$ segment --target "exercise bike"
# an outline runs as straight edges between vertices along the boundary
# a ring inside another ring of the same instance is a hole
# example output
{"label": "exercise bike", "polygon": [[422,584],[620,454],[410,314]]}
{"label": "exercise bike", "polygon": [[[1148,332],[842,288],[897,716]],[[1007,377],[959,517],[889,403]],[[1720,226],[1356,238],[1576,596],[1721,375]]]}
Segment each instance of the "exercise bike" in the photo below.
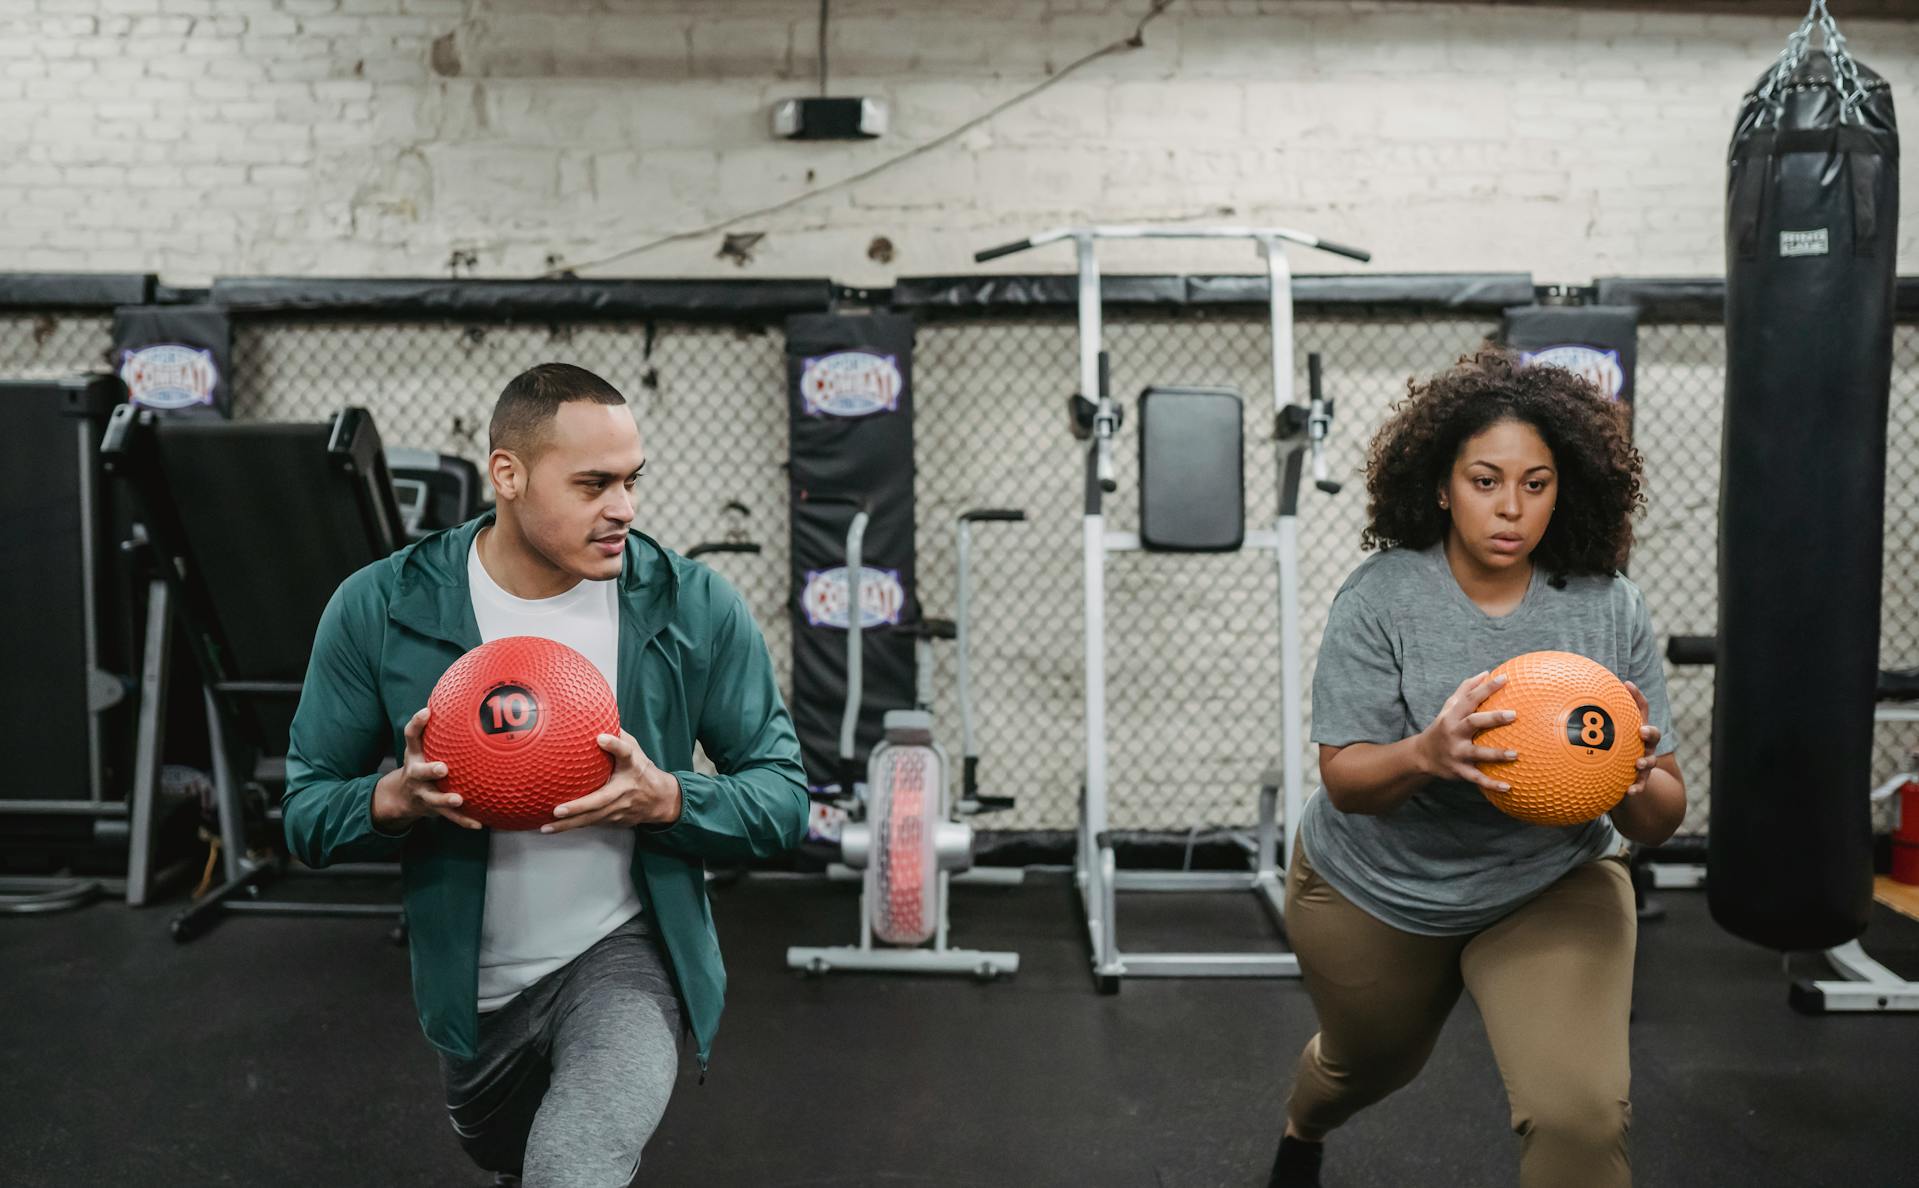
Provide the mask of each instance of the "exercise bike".
{"label": "exercise bike", "polygon": [[[915,706],[885,713],[882,740],[872,749],[862,774],[856,756],[855,731],[862,699],[862,544],[869,517],[864,508],[854,514],[846,539],[847,695],[839,742],[841,785],[833,800],[849,814],[840,838],[841,862],[862,878],[858,945],[788,948],[787,966],[816,975],[841,970],[971,975],[986,980],[1018,972],[1019,954],[951,947],[948,908],[952,878],[973,865],[974,831],[967,817],[1012,807],[1012,797],[980,795],[977,782],[978,753],[972,715],[969,656],[970,532],[975,523],[1025,521],[1023,510],[972,509],[957,518],[957,620],[925,619],[897,628],[915,639],[916,681]],[[947,751],[935,739],[933,711],[934,644],[938,639],[957,642],[963,743],[961,793],[955,800]]]}

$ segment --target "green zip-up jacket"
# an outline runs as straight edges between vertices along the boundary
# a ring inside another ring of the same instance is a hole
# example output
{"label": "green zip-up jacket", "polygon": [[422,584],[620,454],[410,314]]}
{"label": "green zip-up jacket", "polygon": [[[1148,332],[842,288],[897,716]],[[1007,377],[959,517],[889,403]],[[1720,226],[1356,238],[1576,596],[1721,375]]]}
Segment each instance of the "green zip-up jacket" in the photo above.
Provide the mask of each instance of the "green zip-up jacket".
{"label": "green zip-up jacket", "polygon": [[[430,815],[397,836],[376,829],[370,811],[380,758],[403,753],[403,726],[427,701],[440,675],[480,641],[467,581],[468,550],[492,512],[368,565],[341,584],[323,614],[291,732],[283,822],[290,851],[309,866],[398,858],[402,863],[415,1001],[422,1028],[431,1044],[457,1058],[472,1058],[477,1044],[477,979],[490,835]],[[703,861],[766,857],[799,844],[809,806],[798,742],[759,629],[738,594],[716,574],[631,531],[620,577],[617,698],[622,725],[657,766],[677,776],[684,797],[681,817],[671,826],[639,829],[631,877],[669,958],[703,1068],[723,1007],[725,973],[705,889]],[[707,776],[692,771],[696,740],[722,775]]]}

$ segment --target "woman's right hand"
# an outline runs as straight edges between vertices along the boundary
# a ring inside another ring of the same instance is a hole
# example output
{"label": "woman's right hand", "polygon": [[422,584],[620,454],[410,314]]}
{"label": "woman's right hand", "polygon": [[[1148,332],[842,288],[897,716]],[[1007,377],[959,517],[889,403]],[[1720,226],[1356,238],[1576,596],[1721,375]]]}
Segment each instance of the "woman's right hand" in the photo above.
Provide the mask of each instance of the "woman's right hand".
{"label": "woman's right hand", "polygon": [[465,828],[481,829],[480,822],[455,811],[463,802],[459,794],[442,792],[437,782],[447,774],[447,765],[426,760],[422,748],[423,731],[430,711],[423,706],[409,721],[404,730],[404,752],[401,763],[377,782],[373,796],[372,814],[376,824],[388,829],[398,829],[428,815],[437,814]]}
{"label": "woman's right hand", "polygon": [[1511,785],[1486,775],[1476,763],[1517,760],[1518,752],[1475,745],[1474,738],[1481,731],[1516,721],[1516,711],[1510,709],[1486,711],[1477,708],[1507,681],[1504,675],[1492,677],[1485,671],[1463,681],[1445,703],[1431,724],[1417,736],[1421,767],[1431,778],[1469,782],[1488,790],[1507,791]]}

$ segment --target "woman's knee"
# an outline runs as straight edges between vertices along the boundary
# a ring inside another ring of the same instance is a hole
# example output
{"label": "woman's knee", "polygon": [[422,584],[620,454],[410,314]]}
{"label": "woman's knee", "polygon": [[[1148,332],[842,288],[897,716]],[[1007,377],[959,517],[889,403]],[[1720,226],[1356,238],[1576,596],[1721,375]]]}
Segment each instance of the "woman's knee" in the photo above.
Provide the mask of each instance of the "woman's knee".
{"label": "woman's knee", "polygon": [[1350,1053],[1327,1053],[1323,1032],[1308,1043],[1300,1062],[1301,1081],[1315,1084],[1321,1094],[1364,1105],[1377,1101],[1411,1083],[1427,1063],[1433,1048],[1429,1042],[1392,1050],[1369,1050]]}
{"label": "woman's knee", "polygon": [[1624,1094],[1597,1086],[1574,1090],[1561,1086],[1553,1093],[1530,1102],[1515,1101],[1513,1111],[1513,1130],[1531,1141],[1600,1153],[1617,1149],[1624,1145],[1631,1118],[1630,1102]]}

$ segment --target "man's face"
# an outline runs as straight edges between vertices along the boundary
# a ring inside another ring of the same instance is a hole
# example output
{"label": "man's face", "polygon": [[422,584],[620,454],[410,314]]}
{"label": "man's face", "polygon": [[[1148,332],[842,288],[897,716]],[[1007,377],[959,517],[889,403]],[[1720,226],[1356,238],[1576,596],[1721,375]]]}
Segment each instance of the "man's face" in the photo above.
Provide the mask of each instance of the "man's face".
{"label": "man's face", "polygon": [[621,573],[627,531],[635,517],[634,487],[645,461],[641,436],[627,407],[575,400],[561,404],[547,429],[544,442],[531,459],[515,458],[514,481],[502,490],[495,467],[497,493],[511,503],[523,537],[551,566],[585,580],[607,580]]}

